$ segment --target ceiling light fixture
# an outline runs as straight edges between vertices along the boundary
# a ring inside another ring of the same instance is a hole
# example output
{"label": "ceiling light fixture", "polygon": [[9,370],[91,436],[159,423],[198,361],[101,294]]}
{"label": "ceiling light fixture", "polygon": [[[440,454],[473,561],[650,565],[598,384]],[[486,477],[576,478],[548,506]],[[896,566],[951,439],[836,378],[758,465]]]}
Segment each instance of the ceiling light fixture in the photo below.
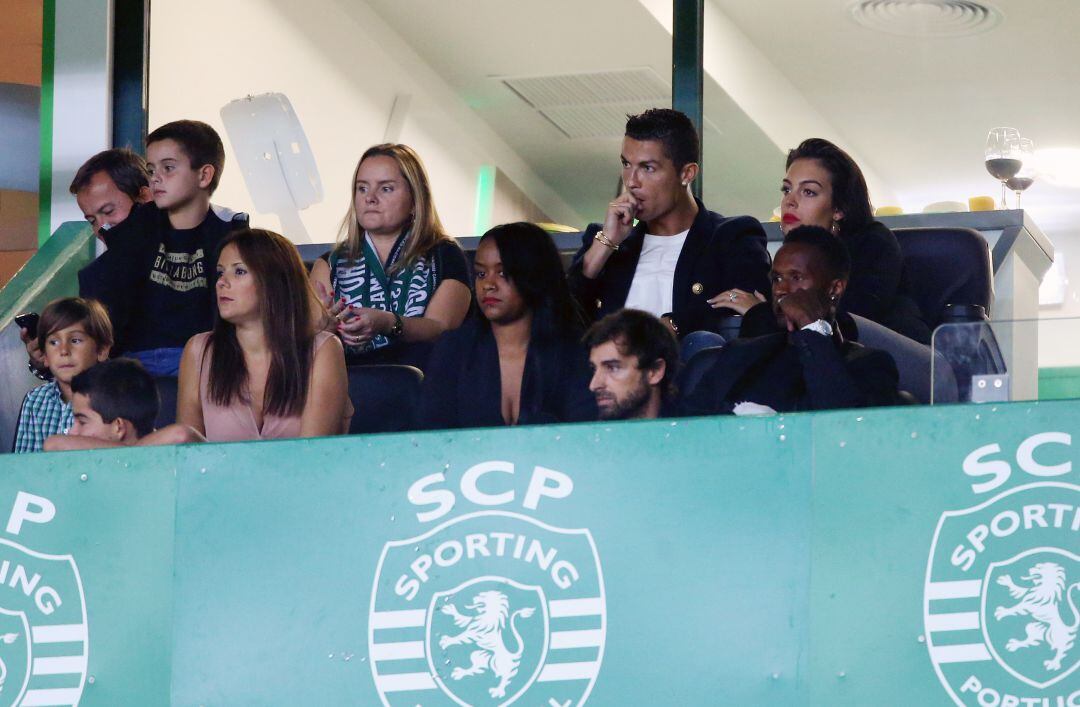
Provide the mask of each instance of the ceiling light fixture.
{"label": "ceiling light fixture", "polygon": [[1001,12],[987,4],[973,0],[859,0],[849,7],[849,16],[858,24],[864,27],[896,35],[920,37],[943,38],[966,36],[989,31],[998,25],[1004,17]]}

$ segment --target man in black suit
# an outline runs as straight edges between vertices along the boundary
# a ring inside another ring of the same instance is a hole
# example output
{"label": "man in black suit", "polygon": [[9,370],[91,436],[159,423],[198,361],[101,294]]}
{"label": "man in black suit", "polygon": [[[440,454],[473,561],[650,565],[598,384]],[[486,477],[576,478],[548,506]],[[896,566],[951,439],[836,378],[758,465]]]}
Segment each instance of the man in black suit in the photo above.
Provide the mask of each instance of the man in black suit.
{"label": "man in black suit", "polygon": [[679,336],[698,330],[715,330],[723,312],[712,308],[707,299],[734,287],[748,292],[765,291],[770,260],[766,247],[766,238],[759,222],[749,216],[726,218],[709,210],[692,195],[690,185],[697,176],[700,144],[692,122],[682,113],[668,109],[652,109],[628,119],[621,152],[623,193],[609,204],[603,225],[591,224],[583,234],[583,243],[568,274],[572,289],[591,319],[599,318],[624,307],[640,309],[662,318]]}
{"label": "man in black suit", "polygon": [[751,412],[817,410],[897,404],[898,373],[894,361],[887,353],[844,340],[835,321],[836,305],[845,290],[850,270],[849,256],[843,243],[827,230],[816,226],[805,226],[792,230],[777,253],[770,274],[772,285],[772,309],[781,331],[761,336],[737,339],[724,347],[713,365],[683,400],[683,411],[688,414],[739,413],[748,408]]}

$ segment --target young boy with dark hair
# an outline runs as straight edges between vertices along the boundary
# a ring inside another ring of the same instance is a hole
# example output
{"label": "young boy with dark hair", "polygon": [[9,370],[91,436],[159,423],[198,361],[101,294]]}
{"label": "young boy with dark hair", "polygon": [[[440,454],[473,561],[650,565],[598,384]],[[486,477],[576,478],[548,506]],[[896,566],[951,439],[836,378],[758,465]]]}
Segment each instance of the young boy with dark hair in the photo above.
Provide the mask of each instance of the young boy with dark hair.
{"label": "young boy with dark hair", "polygon": [[38,326],[38,346],[44,353],[46,363],[53,376],[53,380],[30,391],[24,400],[18,421],[14,449],[16,453],[42,451],[44,440],[51,435],[67,432],[73,422],[71,383],[74,377],[98,363],[107,359],[113,342],[113,332],[107,313],[99,302],[78,298],[64,298],[50,303],[41,314]]}
{"label": "young boy with dark hair", "polygon": [[71,381],[72,405],[74,420],[67,435],[57,435],[45,440],[45,451],[65,449],[97,447],[96,441],[131,446],[153,431],[160,404],[156,384],[151,376],[139,362],[128,358],[118,358],[101,363],[75,376]]}
{"label": "young boy with dark hair", "polygon": [[212,328],[214,306],[211,287],[215,253],[220,240],[233,229],[247,227],[247,216],[210,206],[210,198],[220,181],[225,156],[221,139],[212,127],[199,121],[183,120],[162,125],[147,137],[147,159],[153,203],[135,207],[128,219],[103,234],[108,251],[100,257],[93,272],[80,272],[80,293],[100,299],[107,307],[117,332],[117,349],[140,361],[153,376],[177,375],[182,348],[192,335]]}
{"label": "young boy with dark hair", "polygon": [[74,420],[68,433],[50,436],[44,443],[44,451],[60,451],[168,444],[206,441],[198,433],[189,428],[173,424],[155,432],[154,425],[161,406],[155,380],[138,361],[128,358],[117,358],[99,364],[76,376],[71,383]]}

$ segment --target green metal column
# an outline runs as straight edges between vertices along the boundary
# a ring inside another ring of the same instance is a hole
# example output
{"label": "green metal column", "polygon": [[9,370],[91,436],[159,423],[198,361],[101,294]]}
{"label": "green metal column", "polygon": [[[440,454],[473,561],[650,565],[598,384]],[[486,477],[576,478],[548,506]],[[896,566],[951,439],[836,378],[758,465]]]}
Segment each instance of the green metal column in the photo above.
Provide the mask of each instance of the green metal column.
{"label": "green metal column", "polygon": [[149,0],[116,0],[114,8],[112,97],[113,113],[112,146],[117,147],[128,147],[141,154],[145,151],[145,137],[147,133],[147,114],[149,43]]}
{"label": "green metal column", "polygon": [[41,102],[39,123],[40,137],[39,200],[38,244],[43,245],[51,235],[52,158],[53,148],[53,112],[56,35],[56,0],[45,0],[42,4],[43,13],[42,40]]}
{"label": "green metal column", "polygon": [[[703,84],[704,0],[675,0],[673,7],[672,85],[673,89],[672,107],[688,115],[703,141]],[[703,179],[699,164],[699,174],[693,185],[693,193],[700,198]]]}

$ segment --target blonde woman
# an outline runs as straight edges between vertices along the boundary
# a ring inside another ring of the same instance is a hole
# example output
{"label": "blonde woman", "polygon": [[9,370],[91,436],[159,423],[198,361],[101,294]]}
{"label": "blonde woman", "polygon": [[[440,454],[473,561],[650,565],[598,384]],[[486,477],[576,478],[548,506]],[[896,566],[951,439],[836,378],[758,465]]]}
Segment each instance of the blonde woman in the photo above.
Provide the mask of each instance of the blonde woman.
{"label": "blonde woman", "polygon": [[382,144],[369,148],[361,157],[353,175],[351,204],[344,219],[337,246],[314,263],[310,280],[332,316],[336,330],[345,345],[349,363],[408,363],[422,367],[431,343],[444,332],[459,327],[468,311],[471,297],[464,254],[455,240],[446,234],[434,206],[427,174],[418,155],[406,145]]}

